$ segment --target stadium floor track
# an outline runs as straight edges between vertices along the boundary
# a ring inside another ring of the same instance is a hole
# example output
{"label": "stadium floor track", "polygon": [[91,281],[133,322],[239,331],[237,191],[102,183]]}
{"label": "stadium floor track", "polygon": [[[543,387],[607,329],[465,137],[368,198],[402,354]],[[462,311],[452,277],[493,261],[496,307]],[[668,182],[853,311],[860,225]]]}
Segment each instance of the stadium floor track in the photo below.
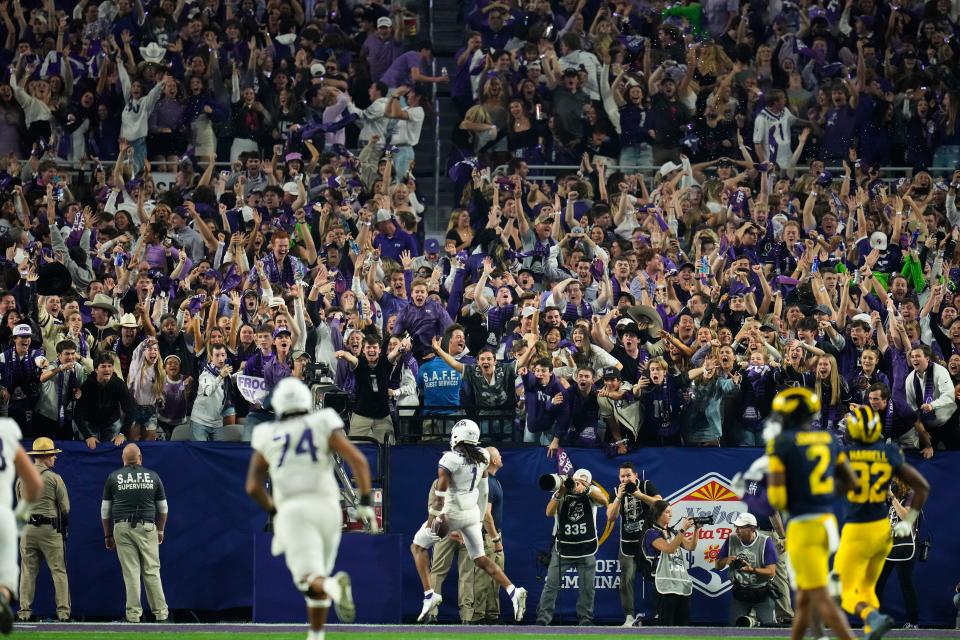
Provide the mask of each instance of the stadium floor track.
{"label": "stadium floor track", "polygon": [[[670,628],[651,626],[635,628],[624,628],[616,626],[594,626],[590,627],[566,626],[506,625],[502,626],[472,625],[346,625],[332,624],[325,629],[335,638],[354,635],[383,634],[384,639],[409,634],[453,637],[458,635],[471,636],[535,635],[546,636],[658,636],[696,638],[722,637],[749,638],[775,638],[788,637],[790,629],[784,628],[692,627],[674,627]],[[112,623],[16,623],[13,636],[40,638],[47,633],[57,636],[98,637],[109,638],[111,633],[144,635],[148,636],[159,633],[183,635],[202,634],[272,634],[303,633],[307,625],[235,623],[211,624],[132,624],[120,622]],[[944,629],[891,630],[885,637],[900,638],[959,638],[957,631]]]}

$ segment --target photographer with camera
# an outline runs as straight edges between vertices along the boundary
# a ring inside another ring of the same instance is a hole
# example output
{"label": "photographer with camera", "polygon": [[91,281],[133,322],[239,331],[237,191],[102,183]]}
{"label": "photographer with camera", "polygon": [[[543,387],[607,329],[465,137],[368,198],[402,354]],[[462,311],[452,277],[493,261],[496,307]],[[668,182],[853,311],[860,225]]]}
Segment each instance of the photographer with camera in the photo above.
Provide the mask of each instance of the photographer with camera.
{"label": "photographer with camera", "polygon": [[634,616],[635,609],[634,584],[639,565],[642,578],[650,577],[651,566],[641,550],[642,533],[644,518],[653,504],[662,499],[658,490],[650,480],[640,480],[631,461],[623,461],[619,469],[619,484],[614,500],[607,506],[607,520],[611,521],[619,517],[620,529],[619,561],[620,573],[619,594],[625,617],[624,627],[639,626],[641,618]]}
{"label": "photographer with camera", "polygon": [[741,513],[734,522],[735,535],[728,537],[721,547],[716,563],[717,570],[729,567],[731,573],[732,593],[730,624],[740,626],[753,626],[749,618],[752,610],[762,626],[775,626],[774,599],[771,582],[776,572],[777,554],[773,539],[768,535],[758,531],[758,524],[755,516],[749,513]]}
{"label": "photographer with camera", "polygon": [[[684,626],[690,623],[690,601],[693,587],[692,580],[688,573],[689,561],[686,552],[695,551],[699,527],[713,519],[683,517],[675,528],[670,525],[673,510],[666,500],[658,500],[651,507],[644,522],[643,538],[643,550],[646,557],[653,565],[654,582],[657,594],[657,623],[662,626]],[[692,535],[686,535],[687,530],[692,530]]]}
{"label": "photographer with camera", "polygon": [[596,564],[595,555],[599,545],[596,521],[597,507],[607,507],[607,499],[598,487],[592,485],[592,473],[586,469],[578,469],[572,476],[567,478],[554,474],[540,478],[542,488],[555,490],[546,508],[546,517],[554,517],[554,543],[547,572],[546,579],[537,610],[536,624],[547,626],[552,622],[562,574],[568,568],[575,567],[577,571],[579,591],[576,608],[579,626],[593,624]]}

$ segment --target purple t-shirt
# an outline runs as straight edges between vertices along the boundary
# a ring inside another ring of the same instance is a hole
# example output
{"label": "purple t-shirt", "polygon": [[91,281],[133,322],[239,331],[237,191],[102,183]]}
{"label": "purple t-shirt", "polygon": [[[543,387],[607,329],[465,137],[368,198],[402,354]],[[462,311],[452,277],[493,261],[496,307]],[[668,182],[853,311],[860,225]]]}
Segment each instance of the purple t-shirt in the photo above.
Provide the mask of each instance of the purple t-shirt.
{"label": "purple t-shirt", "polygon": [[419,256],[420,254],[416,241],[412,235],[395,226],[395,232],[392,238],[388,238],[386,235],[382,234],[377,235],[373,243],[374,247],[380,249],[382,257],[389,258],[400,263],[400,256],[403,251],[410,251],[411,256]]}
{"label": "purple t-shirt", "polygon": [[856,128],[856,114],[850,105],[839,108],[834,108],[828,111],[822,143],[820,158],[841,158],[846,157],[852,144]]}
{"label": "purple t-shirt", "polygon": [[371,78],[377,78],[383,76],[395,60],[403,51],[402,46],[394,40],[392,36],[386,40],[381,40],[376,33],[370,33],[362,45],[362,52],[366,53]]}
{"label": "purple t-shirt", "polygon": [[[473,90],[471,80],[470,66],[473,56],[471,55],[464,64],[457,66],[452,79],[451,90],[451,95],[455,97],[460,96],[473,96]],[[456,52],[454,59],[457,60],[465,51],[467,47],[463,47]]]}
{"label": "purple t-shirt", "polygon": [[409,85],[413,82],[410,70],[414,67],[418,67],[423,71],[423,61],[418,51],[409,51],[396,58],[380,79],[388,88],[394,88],[403,85]]}

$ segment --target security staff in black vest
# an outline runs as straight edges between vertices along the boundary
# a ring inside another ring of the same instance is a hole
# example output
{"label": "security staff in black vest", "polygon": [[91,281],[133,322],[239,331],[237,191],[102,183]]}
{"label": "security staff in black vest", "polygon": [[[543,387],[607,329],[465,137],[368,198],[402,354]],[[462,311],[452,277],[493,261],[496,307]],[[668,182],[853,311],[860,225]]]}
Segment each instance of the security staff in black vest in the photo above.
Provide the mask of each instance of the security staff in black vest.
{"label": "security staff in black vest", "polygon": [[634,617],[635,607],[634,586],[638,562],[643,562],[643,568],[649,566],[641,548],[643,522],[649,509],[654,503],[662,498],[656,486],[649,480],[639,478],[632,463],[624,460],[619,467],[619,485],[614,499],[607,507],[607,520],[611,521],[619,517],[620,531],[619,561],[620,569],[619,595],[625,616],[623,627],[641,626],[642,617]]}
{"label": "security staff in black vest", "polygon": [[140,449],[136,444],[128,444],[121,455],[125,466],[110,474],[105,484],[101,508],[101,515],[106,549],[117,551],[124,579],[126,595],[126,621],[134,623],[140,622],[142,612],[140,583],[142,577],[151,609],[157,622],[165,622],[169,614],[162,587],[160,575],[159,545],[163,542],[168,510],[163,484],[156,472],[143,467]]}
{"label": "security staff in black vest", "polygon": [[554,529],[555,543],[552,551],[546,579],[537,610],[537,624],[548,625],[552,622],[562,573],[573,566],[577,570],[579,592],[576,607],[578,622],[581,626],[592,624],[595,593],[596,553],[598,546],[596,515],[598,506],[607,507],[607,499],[598,487],[592,485],[592,475],[589,470],[579,469],[572,475],[572,484],[568,481],[554,493],[546,509],[546,516],[555,518]]}

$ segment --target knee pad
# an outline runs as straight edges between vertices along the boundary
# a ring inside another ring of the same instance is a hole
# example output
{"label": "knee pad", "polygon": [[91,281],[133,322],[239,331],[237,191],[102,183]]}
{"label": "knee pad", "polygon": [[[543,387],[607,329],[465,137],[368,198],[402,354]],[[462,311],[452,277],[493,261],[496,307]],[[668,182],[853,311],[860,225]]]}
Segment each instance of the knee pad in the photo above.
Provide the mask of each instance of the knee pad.
{"label": "knee pad", "polygon": [[319,598],[324,594],[322,592],[314,592],[311,585],[316,579],[325,577],[315,573],[309,575],[295,583],[298,590],[302,592],[307,598],[312,598],[310,597]]}
{"label": "knee pad", "polygon": [[310,609],[325,608],[329,608],[333,602],[328,598],[318,599],[307,596],[305,598],[306,606]]}

